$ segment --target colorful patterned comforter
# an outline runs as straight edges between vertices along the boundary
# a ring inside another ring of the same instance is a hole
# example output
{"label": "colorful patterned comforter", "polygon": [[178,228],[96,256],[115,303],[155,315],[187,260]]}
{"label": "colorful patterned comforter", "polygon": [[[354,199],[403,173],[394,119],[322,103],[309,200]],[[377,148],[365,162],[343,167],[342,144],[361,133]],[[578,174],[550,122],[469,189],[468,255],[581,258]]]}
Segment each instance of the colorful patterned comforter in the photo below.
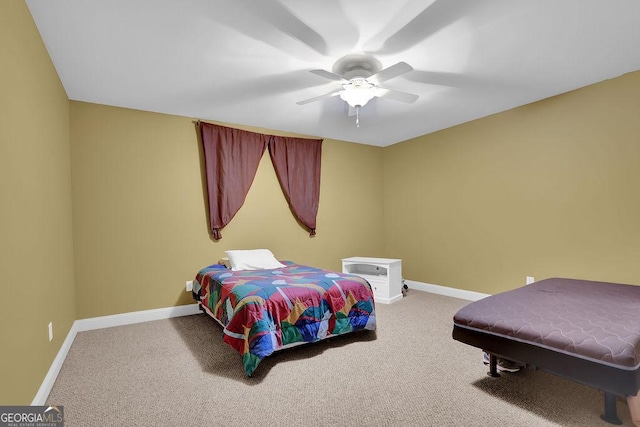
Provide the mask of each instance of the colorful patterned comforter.
{"label": "colorful patterned comforter", "polygon": [[283,261],[287,268],[271,270],[237,271],[211,266],[199,271],[193,285],[193,295],[205,310],[224,326],[224,341],[241,354],[245,371],[248,376],[252,375],[261,360],[284,346],[298,343],[313,342],[333,336],[360,330],[375,330],[376,326],[373,292],[367,281],[356,275],[339,273]]}

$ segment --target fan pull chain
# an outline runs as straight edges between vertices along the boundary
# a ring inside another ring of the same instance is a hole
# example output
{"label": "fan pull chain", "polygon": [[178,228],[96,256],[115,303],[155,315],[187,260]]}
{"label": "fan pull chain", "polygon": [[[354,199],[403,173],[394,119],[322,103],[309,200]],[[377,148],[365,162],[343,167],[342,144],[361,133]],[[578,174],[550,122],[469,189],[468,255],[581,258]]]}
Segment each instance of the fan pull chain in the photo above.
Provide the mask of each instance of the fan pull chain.
{"label": "fan pull chain", "polygon": [[355,107],[356,111],[356,124],[359,129],[359,112],[360,106],[357,106]]}

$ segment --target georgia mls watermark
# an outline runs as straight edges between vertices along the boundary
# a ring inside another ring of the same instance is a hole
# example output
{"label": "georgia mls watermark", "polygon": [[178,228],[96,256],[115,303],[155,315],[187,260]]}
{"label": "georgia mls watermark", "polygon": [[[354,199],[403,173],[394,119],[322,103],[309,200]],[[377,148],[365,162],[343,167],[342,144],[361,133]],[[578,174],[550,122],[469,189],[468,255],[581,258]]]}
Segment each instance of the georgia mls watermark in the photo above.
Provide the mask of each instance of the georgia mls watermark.
{"label": "georgia mls watermark", "polygon": [[0,427],[64,427],[64,406],[0,406]]}

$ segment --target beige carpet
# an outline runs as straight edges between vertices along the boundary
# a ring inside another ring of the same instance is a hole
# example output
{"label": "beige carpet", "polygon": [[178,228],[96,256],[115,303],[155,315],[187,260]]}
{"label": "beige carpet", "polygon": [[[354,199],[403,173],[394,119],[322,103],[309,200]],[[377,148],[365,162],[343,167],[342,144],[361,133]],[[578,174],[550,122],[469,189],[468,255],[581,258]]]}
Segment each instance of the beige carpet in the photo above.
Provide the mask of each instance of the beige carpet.
{"label": "beige carpet", "polygon": [[[263,361],[252,378],[245,378],[239,355],[222,341],[221,327],[206,315],[198,315],[78,333],[48,399],[47,404],[64,405],[66,426],[354,426],[611,426],[600,419],[603,403],[601,394],[596,390],[537,371],[525,371],[495,379],[487,376],[481,351],[451,339],[452,317],[467,301],[411,290],[403,300],[394,304],[377,306],[378,332],[362,332],[280,352]],[[618,399],[618,414],[626,426],[632,426],[626,402]]]}

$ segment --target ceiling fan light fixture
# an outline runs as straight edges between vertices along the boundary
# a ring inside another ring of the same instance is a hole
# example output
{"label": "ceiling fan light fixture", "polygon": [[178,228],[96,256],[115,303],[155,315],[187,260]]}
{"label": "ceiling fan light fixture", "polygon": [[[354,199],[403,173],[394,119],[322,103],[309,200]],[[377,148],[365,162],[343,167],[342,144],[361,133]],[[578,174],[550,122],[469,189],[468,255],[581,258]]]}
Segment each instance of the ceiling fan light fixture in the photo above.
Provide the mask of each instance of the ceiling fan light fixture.
{"label": "ceiling fan light fixture", "polygon": [[352,107],[362,107],[375,96],[373,89],[373,85],[362,78],[355,78],[357,79],[352,79],[350,84],[346,84],[343,86],[344,90],[340,94],[340,98],[346,102]]}

